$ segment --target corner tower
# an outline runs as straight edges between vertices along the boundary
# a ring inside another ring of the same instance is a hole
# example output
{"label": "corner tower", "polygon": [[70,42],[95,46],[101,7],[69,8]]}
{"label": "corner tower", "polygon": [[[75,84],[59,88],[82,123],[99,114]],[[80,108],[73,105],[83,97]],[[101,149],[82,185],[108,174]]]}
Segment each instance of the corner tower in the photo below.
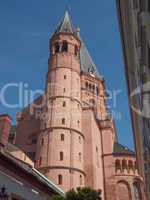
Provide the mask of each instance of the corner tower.
{"label": "corner tower", "polygon": [[80,62],[80,54],[81,42],[74,28],[67,11],[64,17],[50,40],[50,56],[48,62],[48,69],[46,87],[46,105],[43,110],[44,118],[42,119],[41,128],[42,130],[38,138],[38,146],[36,156],[37,164],[36,162],[36,167],[50,179],[60,186],[65,191],[80,186],[84,186],[84,181],[85,175],[84,171],[83,154],[84,137],[82,133],[82,116],[81,93],[81,82],[80,75],[81,71]]}

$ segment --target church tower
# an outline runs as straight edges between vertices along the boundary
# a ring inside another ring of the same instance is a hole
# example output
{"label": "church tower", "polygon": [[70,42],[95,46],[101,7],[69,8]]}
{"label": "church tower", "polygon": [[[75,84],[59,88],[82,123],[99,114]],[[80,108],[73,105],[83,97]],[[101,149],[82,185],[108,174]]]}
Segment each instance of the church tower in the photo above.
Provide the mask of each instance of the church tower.
{"label": "church tower", "polygon": [[[102,161],[103,143],[103,130],[101,135],[100,132],[100,121],[107,119],[106,98],[103,78],[99,74],[94,63],[91,58],[85,45],[80,36],[80,32],[79,28],[75,29],[72,24],[71,20],[67,11],[66,10],[65,15],[51,38],[49,44],[50,54],[48,62],[48,71],[46,81],[44,104],[42,111],[41,130],[38,139],[36,154],[36,168],[39,170],[51,180],[66,191],[76,187],[89,186],[96,189],[103,189],[103,165]],[[108,136],[107,140],[111,140],[114,135],[114,132],[105,131]],[[114,141],[111,141],[110,152],[112,151]]]}
{"label": "church tower", "polygon": [[84,137],[82,131],[82,107],[81,100],[80,57],[81,42],[77,34],[72,25],[68,12],[66,12],[64,17],[50,40],[50,55],[48,63],[49,64],[46,85],[46,106],[42,111],[47,115],[42,119],[41,128],[42,130],[38,138],[37,158],[38,162],[36,167],[49,178],[65,190],[65,191],[79,186],[83,186],[85,177],[83,158],[83,151]]}
{"label": "church tower", "polygon": [[86,186],[101,191],[101,198],[107,200],[114,200],[118,199],[131,200],[131,194],[134,195],[134,188],[143,191],[143,185],[141,177],[137,173],[136,161],[134,152],[118,143],[113,119],[109,114],[107,107],[107,96],[105,88],[105,83],[103,77],[99,74],[95,65],[81,37],[79,28],[75,29],[67,11],[65,14],[59,25],[50,39],[49,46],[48,72],[46,78],[45,92],[43,96],[38,97],[32,104],[27,107],[20,113],[17,124],[16,144],[24,150],[35,162],[35,168],[44,174],[53,183],[58,185],[65,192],[73,188],[82,187]]}

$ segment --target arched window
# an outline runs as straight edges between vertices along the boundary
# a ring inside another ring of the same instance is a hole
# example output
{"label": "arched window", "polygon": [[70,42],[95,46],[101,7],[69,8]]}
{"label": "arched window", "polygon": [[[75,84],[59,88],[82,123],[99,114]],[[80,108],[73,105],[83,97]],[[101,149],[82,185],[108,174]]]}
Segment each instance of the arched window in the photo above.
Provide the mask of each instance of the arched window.
{"label": "arched window", "polygon": [[64,156],[63,152],[60,152],[60,160],[61,162],[64,158]]}
{"label": "arched window", "polygon": [[68,78],[66,77],[68,76],[64,75],[64,79]]}
{"label": "arched window", "polygon": [[58,42],[56,42],[55,45],[55,53],[59,53],[59,51],[60,47]]}
{"label": "arched window", "polygon": [[79,143],[81,143],[81,137],[79,135]]}
{"label": "arched window", "polygon": [[41,142],[41,146],[45,145],[44,144],[44,138],[42,138]]}
{"label": "arched window", "polygon": [[98,152],[98,147],[96,145],[96,152]]}
{"label": "arched window", "polygon": [[93,85],[89,84],[89,88],[91,91],[92,86]]}
{"label": "arched window", "polygon": [[66,105],[66,102],[64,100],[63,102],[63,107],[67,106]]}
{"label": "arched window", "polygon": [[88,88],[88,82],[85,83],[86,89]]}
{"label": "arched window", "polygon": [[62,124],[65,125],[65,118],[62,119]]}
{"label": "arched window", "polygon": [[81,153],[79,153],[79,160],[81,163],[82,158]]}
{"label": "arched window", "polygon": [[39,166],[41,166],[42,162],[42,157],[40,157],[39,162]]}
{"label": "arched window", "polygon": [[61,185],[62,185],[63,179],[62,175],[58,175],[58,184]]}
{"label": "arched window", "polygon": [[79,180],[80,178],[80,185],[84,184],[83,183],[82,176],[81,174]]}
{"label": "arched window", "polygon": [[95,85],[92,86],[93,92],[95,89]]}
{"label": "arched window", "polygon": [[64,134],[61,134],[61,141],[64,141]]}
{"label": "arched window", "polygon": [[127,170],[128,169],[127,162],[125,159],[123,160],[122,161],[122,169],[124,172],[125,168]]}
{"label": "arched window", "polygon": [[68,45],[67,41],[63,41],[62,48],[62,52],[68,52]]}
{"label": "arched window", "polygon": [[134,168],[133,167],[133,163],[130,159],[128,165],[129,170],[133,170]]}
{"label": "arched window", "polygon": [[134,200],[142,200],[141,195],[140,184],[137,182],[136,181],[133,185],[134,193]]}
{"label": "arched window", "polygon": [[99,95],[99,91],[98,87],[96,87],[96,91],[97,95]]}
{"label": "arched window", "polygon": [[95,105],[95,100],[94,99],[90,99],[89,101],[92,106]]}
{"label": "arched window", "polygon": [[137,162],[135,160],[134,167],[136,171],[138,167],[137,166]]}
{"label": "arched window", "polygon": [[78,122],[78,128],[80,125],[80,121],[78,119],[77,124]]}
{"label": "arched window", "polygon": [[75,55],[78,56],[78,47],[79,46],[75,45]]}
{"label": "arched window", "polygon": [[121,170],[121,165],[120,160],[117,159],[115,162],[115,167],[116,171],[119,170]]}

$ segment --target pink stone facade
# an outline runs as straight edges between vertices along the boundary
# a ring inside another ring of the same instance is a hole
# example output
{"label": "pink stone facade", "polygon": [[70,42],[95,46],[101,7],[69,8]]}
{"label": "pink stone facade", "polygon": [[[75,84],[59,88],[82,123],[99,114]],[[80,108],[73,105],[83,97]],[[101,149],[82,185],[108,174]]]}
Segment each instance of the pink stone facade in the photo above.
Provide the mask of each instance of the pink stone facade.
{"label": "pink stone facade", "polygon": [[[81,69],[81,60],[80,50],[82,41],[75,34],[66,32],[59,32],[50,39],[50,54],[48,62],[48,71],[46,79],[45,95],[39,99],[25,110],[21,112],[18,118],[16,142],[27,154],[32,156],[35,161],[35,167],[44,174],[52,181],[65,191],[78,187],[89,186],[95,189],[102,191],[102,199],[109,200],[134,200],[134,184],[137,184],[138,190],[142,200],[144,200],[143,180],[138,174],[135,163],[135,155],[121,154],[114,154],[114,146],[117,142],[117,138],[113,119],[109,117],[107,112],[105,87],[104,80],[90,73],[85,73]],[[124,159],[128,162],[132,161],[133,166],[127,165],[124,170],[121,164]],[[117,165],[115,160],[120,160],[120,170]],[[124,196],[120,198],[120,193],[125,193]],[[37,118],[37,113],[40,113],[39,118]]]}

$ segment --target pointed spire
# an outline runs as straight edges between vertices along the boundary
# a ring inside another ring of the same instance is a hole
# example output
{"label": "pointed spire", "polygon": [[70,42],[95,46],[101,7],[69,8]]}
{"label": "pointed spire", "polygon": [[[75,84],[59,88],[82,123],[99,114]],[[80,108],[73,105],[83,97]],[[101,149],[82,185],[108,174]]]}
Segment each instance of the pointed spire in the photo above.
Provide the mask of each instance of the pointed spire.
{"label": "pointed spire", "polygon": [[69,15],[68,11],[65,11],[65,14],[58,27],[55,32],[56,33],[64,32],[67,33],[74,33],[74,29]]}

